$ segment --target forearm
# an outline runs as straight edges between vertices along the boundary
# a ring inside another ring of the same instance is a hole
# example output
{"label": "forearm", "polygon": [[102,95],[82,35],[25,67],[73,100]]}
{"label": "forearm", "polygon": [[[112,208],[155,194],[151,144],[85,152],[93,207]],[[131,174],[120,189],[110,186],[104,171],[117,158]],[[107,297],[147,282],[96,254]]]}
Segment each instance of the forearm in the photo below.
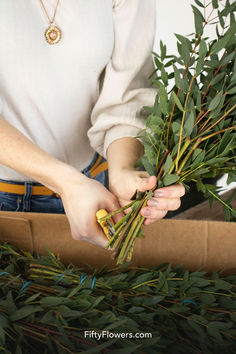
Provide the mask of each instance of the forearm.
{"label": "forearm", "polygon": [[14,127],[0,117],[0,163],[17,171],[41,183],[51,189],[60,194],[63,192],[63,187],[68,176],[78,178],[78,174],[75,169],[58,160],[34,144]]}
{"label": "forearm", "polygon": [[109,168],[109,170],[129,169],[133,169],[136,162],[143,154],[143,147],[141,143],[135,138],[129,137],[125,137],[116,140],[112,142],[109,146],[107,150],[107,157]]}

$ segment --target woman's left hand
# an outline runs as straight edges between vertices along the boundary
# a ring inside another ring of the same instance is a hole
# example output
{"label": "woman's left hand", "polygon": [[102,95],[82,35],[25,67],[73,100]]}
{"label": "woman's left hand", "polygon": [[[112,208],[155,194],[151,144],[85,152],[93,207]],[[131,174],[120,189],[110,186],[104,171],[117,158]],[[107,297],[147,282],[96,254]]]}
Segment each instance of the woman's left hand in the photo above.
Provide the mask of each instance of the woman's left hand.
{"label": "woman's left hand", "polygon": [[[123,206],[129,203],[136,190],[143,192],[152,189],[156,184],[157,180],[155,176],[149,176],[148,173],[130,169],[122,169],[115,173],[111,172],[109,176],[110,186],[110,190],[118,199],[122,207]],[[147,205],[141,211],[141,215],[146,218],[144,225],[147,225],[159,219],[162,219],[166,215],[168,211],[176,210],[180,207],[181,203],[180,199],[185,193],[185,188],[180,184],[176,184],[174,185],[160,188],[155,190],[152,198],[148,200]]]}

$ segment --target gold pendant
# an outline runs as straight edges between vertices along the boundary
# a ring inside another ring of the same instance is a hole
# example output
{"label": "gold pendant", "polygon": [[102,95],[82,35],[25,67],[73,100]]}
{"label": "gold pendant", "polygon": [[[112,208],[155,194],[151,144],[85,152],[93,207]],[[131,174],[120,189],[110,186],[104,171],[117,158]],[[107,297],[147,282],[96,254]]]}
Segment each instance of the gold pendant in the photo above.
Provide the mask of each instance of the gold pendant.
{"label": "gold pendant", "polygon": [[53,44],[55,44],[59,42],[61,38],[61,31],[57,26],[51,25],[47,28],[45,32],[45,37],[47,42],[52,45]]}

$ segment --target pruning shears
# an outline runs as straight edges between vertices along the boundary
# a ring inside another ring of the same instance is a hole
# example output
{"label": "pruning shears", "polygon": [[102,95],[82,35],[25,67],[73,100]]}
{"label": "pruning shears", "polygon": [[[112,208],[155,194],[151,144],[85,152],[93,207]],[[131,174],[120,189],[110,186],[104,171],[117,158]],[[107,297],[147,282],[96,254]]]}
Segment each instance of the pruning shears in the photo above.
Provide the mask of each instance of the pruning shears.
{"label": "pruning shears", "polygon": [[106,219],[107,220],[99,220],[101,219],[108,215],[108,213],[105,209],[101,209],[97,211],[96,214],[97,221],[101,227],[104,233],[108,240],[112,239],[111,238],[114,234],[114,225],[113,221],[111,217]]}

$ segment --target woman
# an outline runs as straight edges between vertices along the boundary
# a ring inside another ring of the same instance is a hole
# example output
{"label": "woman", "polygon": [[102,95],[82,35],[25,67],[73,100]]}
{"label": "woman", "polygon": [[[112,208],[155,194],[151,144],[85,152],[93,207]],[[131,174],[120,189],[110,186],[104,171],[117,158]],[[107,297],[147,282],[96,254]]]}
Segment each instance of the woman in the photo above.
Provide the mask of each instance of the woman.
{"label": "woman", "polygon": [[[0,132],[0,204],[1,210],[47,212],[61,213],[65,211],[71,227],[72,235],[75,239],[83,239],[104,247],[107,241],[96,223],[95,214],[98,209],[103,208],[111,211],[128,202],[136,190],[144,191],[154,187],[157,178],[135,170],[134,165],[136,161],[143,153],[142,145],[135,137],[145,123],[140,111],[143,105],[152,105],[156,94],[147,78],[154,68],[151,55],[155,30],[155,0],[86,0],[1,0],[0,5]],[[182,185],[176,185],[158,190],[142,211],[142,215],[146,217],[145,225],[165,216],[168,210],[176,210],[180,205],[180,197],[185,193]],[[98,153],[107,159],[109,166],[109,191],[100,182],[105,183],[104,160],[99,161]]]}

